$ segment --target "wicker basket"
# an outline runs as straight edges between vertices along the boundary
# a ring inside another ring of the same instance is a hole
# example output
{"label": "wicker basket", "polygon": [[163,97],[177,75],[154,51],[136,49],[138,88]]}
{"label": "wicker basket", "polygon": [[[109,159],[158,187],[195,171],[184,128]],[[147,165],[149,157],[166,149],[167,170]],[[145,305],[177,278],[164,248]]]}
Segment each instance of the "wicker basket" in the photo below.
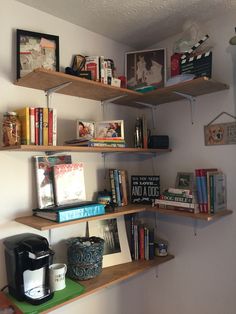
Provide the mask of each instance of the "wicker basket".
{"label": "wicker basket", "polygon": [[104,246],[104,239],[97,237],[78,237],[76,238],[72,238],[67,241],[68,246],[67,253],[68,262],[67,265],[68,269],[67,274],[70,278],[80,280],[85,280],[93,278],[100,274],[102,270],[102,265]]}

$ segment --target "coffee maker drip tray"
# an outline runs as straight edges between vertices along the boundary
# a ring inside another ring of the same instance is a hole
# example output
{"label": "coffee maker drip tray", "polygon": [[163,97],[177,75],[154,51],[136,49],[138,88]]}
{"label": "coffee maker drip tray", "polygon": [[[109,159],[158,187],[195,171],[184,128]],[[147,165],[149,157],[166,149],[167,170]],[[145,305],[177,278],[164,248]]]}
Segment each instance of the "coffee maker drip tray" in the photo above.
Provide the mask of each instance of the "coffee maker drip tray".
{"label": "coffee maker drip tray", "polygon": [[47,296],[50,292],[49,288],[44,286],[39,286],[35,287],[27,291],[25,291],[25,296],[30,299],[39,300],[43,298],[45,298],[45,296]]}

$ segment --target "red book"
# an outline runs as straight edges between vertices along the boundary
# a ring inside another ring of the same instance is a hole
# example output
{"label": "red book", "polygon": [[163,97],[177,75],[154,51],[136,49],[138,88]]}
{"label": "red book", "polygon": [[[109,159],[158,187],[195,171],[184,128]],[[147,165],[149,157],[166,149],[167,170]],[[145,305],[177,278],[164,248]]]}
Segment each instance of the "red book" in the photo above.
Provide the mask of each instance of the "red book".
{"label": "red book", "polygon": [[141,226],[139,228],[139,254],[140,260],[144,260],[145,255],[144,246],[145,248],[144,243],[144,228],[145,227]]}
{"label": "red book", "polygon": [[49,108],[48,111],[49,109],[48,116],[48,145],[51,146],[53,145],[53,108]]}

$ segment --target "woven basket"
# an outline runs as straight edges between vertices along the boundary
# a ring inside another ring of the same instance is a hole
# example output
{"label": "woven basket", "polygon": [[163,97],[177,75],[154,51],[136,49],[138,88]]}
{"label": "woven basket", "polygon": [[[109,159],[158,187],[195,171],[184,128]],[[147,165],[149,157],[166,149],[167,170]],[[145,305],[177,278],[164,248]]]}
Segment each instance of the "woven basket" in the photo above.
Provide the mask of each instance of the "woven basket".
{"label": "woven basket", "polygon": [[102,270],[102,265],[104,246],[104,239],[97,237],[78,237],[76,238],[72,238],[66,241],[68,245],[67,254],[68,261],[67,265],[68,269],[67,274],[70,278],[80,280],[85,280],[93,278],[100,274]]}

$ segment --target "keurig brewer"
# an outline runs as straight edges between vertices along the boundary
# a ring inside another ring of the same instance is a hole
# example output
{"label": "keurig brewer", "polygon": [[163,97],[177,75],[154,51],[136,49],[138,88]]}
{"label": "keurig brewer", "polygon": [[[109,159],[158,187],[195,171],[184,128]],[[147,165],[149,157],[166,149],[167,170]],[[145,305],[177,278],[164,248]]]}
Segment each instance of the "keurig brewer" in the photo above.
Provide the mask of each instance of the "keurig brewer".
{"label": "keurig brewer", "polygon": [[49,266],[52,262],[53,251],[49,247],[47,239],[36,234],[24,233],[7,238],[4,240],[5,250],[5,258],[9,293],[17,299],[21,301],[26,301],[35,305],[43,303],[52,298],[53,294],[50,290],[49,285]]}

